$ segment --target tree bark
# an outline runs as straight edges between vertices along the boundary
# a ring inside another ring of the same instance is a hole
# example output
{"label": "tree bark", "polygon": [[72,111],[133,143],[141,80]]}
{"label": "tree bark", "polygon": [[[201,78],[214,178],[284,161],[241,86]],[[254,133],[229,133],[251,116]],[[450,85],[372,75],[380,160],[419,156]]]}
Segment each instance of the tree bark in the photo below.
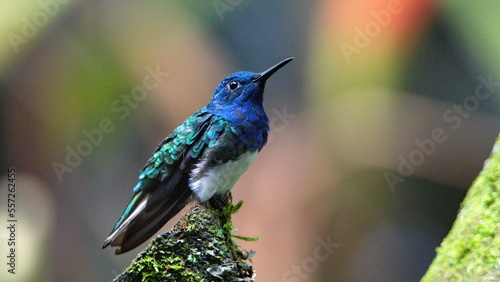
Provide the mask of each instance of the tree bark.
{"label": "tree bark", "polygon": [[496,142],[490,157],[485,163],[483,170],[476,179],[467,193],[457,218],[450,232],[437,249],[437,255],[424,277],[421,281],[500,281],[500,136]]}

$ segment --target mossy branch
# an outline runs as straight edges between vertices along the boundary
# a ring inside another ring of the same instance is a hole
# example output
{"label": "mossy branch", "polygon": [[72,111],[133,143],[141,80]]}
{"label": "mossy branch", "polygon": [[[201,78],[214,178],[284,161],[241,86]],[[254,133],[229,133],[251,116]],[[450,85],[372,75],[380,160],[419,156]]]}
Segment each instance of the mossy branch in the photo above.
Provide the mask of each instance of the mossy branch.
{"label": "mossy branch", "polygon": [[147,248],[141,252],[127,269],[114,280],[117,281],[254,281],[255,272],[253,266],[246,263],[254,253],[239,249],[239,245],[235,243],[233,232],[234,228],[231,221],[231,215],[237,212],[242,206],[242,201],[233,206],[230,193],[210,203],[200,203],[191,208],[171,230],[155,237]]}
{"label": "mossy branch", "polygon": [[500,281],[500,137],[498,137],[490,158],[486,161],[482,171],[469,190],[456,220],[450,232],[437,250],[437,255],[427,272],[421,281]]}

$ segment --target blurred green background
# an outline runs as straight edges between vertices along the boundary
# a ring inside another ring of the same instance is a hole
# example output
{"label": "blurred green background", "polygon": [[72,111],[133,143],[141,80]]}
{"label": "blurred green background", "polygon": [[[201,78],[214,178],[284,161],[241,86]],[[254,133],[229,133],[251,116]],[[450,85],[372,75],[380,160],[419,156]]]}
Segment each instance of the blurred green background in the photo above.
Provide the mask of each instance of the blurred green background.
{"label": "blurred green background", "polygon": [[[451,227],[467,188],[481,169],[500,128],[500,16],[500,1],[369,0],[365,1],[253,1],[234,0],[196,1],[124,1],[8,0],[0,3],[0,107],[1,111],[0,160],[1,189],[0,195],[0,281],[110,281],[128,265],[141,248],[116,257],[112,249],[101,250],[101,245],[127,203],[139,172],[159,142],[187,117],[207,103],[220,80],[237,70],[261,71],[292,55],[297,58],[271,78],[266,86],[265,107],[271,120],[270,140],[254,164],[233,188],[233,199],[246,201],[241,211],[233,217],[238,235],[262,237],[259,242],[241,242],[244,248],[257,251],[253,259],[259,281],[418,281],[434,257],[434,250]],[[15,276],[7,272],[8,248],[6,174],[9,168],[16,167],[17,264]],[[161,229],[167,231],[178,217]]]}

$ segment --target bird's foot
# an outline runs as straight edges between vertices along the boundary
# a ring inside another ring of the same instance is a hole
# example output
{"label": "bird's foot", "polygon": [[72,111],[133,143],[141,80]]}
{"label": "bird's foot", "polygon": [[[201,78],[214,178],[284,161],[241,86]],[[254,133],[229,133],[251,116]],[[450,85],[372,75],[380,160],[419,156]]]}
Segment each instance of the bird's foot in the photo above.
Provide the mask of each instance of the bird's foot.
{"label": "bird's foot", "polygon": [[222,209],[230,203],[231,203],[232,199],[232,196],[230,192],[229,193],[223,194],[217,194],[213,196],[208,201],[211,207],[217,210],[221,210]]}

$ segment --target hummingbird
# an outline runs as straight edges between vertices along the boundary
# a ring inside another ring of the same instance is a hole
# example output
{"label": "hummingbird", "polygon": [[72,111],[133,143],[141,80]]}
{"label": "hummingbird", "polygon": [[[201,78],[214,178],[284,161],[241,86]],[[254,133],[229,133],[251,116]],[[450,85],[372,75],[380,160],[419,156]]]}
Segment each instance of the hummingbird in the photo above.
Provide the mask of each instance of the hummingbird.
{"label": "hummingbird", "polygon": [[284,60],[261,73],[247,72],[242,71],[231,74],[220,82],[208,104],[188,118],[160,143],[152,156],[141,171],[130,201],[101,248],[119,246],[115,253],[120,254],[130,251],[150,238],[167,222],[190,202],[195,200],[204,202],[229,191],[240,177],[250,166],[266,143],[269,129],[269,119],[263,107],[263,95],[267,78],[295,58],[291,57]]}

